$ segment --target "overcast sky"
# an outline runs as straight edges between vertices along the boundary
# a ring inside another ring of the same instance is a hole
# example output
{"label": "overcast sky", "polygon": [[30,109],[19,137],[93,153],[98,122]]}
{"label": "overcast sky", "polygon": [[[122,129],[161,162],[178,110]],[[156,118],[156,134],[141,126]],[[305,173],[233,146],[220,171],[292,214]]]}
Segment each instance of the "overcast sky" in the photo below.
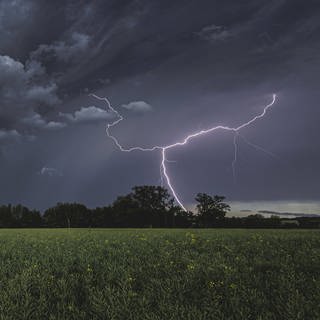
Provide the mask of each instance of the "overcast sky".
{"label": "overcast sky", "polygon": [[[277,203],[300,203],[299,212],[304,208],[309,212],[308,204],[320,212],[320,150],[319,146],[320,94],[320,4],[318,0],[248,0],[244,1],[232,0],[219,1],[209,0],[112,0],[80,1],[0,0],[0,203],[22,203],[28,206],[43,209],[61,201],[77,201],[92,207],[110,203],[116,196],[127,193],[133,185],[159,184],[160,153],[121,153],[105,133],[106,122],[113,122],[113,114],[106,111],[106,105],[90,96],[90,92],[107,98],[126,119],[111,130],[124,146],[140,146],[167,145],[182,139],[189,133],[219,124],[237,126],[261,112],[264,105],[270,103],[273,93],[277,94],[277,102],[264,118],[241,131],[235,180],[232,175],[233,135],[229,132],[217,132],[194,140],[187,146],[168,152],[168,170],[177,193],[185,204],[192,204],[196,192],[225,195],[227,200],[242,204],[242,208],[249,209],[251,205],[263,200],[261,210],[268,210],[268,202],[274,211]],[[266,150],[254,148],[253,144]]]}

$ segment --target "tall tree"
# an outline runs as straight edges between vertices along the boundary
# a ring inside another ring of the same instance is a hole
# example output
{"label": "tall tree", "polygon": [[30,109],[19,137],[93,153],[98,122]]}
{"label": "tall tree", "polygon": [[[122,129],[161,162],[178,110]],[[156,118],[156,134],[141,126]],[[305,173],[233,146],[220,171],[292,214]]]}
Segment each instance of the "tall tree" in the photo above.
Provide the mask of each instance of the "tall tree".
{"label": "tall tree", "polygon": [[107,206],[103,207],[95,207],[97,208],[91,210],[91,226],[94,227],[105,227],[109,228],[117,226],[115,222],[114,211],[111,206]]}
{"label": "tall tree", "polygon": [[85,227],[90,226],[91,220],[91,216],[90,211],[84,205],[76,203],[59,203],[53,207],[46,210],[44,214],[44,220],[49,227]]}
{"label": "tall tree", "polygon": [[33,210],[24,210],[22,213],[20,220],[20,223],[21,227],[29,227],[36,228],[41,226],[42,224],[42,218],[39,211]]}
{"label": "tall tree", "polygon": [[11,211],[12,206],[10,204],[8,205],[4,205],[0,206],[0,227],[6,228],[7,227],[13,227],[15,223],[14,218],[12,214],[12,209]]}
{"label": "tall tree", "polygon": [[211,227],[217,225],[217,223],[222,221],[225,217],[226,213],[230,210],[230,206],[222,201],[226,198],[222,196],[214,195],[213,197],[204,193],[198,193],[195,199],[198,203],[197,205],[198,219],[201,226],[207,227]]}
{"label": "tall tree", "polygon": [[158,186],[136,186],[132,188],[132,192],[125,196],[119,197],[116,200],[113,204],[113,208],[121,226],[146,227],[144,226],[163,227],[171,226],[174,220],[173,217],[176,211],[176,207],[174,205],[174,200],[165,188]]}

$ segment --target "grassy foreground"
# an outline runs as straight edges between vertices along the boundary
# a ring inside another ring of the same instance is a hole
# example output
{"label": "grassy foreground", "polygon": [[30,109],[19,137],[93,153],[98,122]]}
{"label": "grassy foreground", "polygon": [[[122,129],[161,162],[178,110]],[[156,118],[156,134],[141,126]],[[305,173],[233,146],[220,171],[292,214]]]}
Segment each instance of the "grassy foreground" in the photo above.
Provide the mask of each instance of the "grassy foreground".
{"label": "grassy foreground", "polygon": [[320,231],[263,230],[109,230],[105,229],[93,230],[84,229],[62,230],[0,230],[0,319],[180,319],[296,319],[320,319]]}

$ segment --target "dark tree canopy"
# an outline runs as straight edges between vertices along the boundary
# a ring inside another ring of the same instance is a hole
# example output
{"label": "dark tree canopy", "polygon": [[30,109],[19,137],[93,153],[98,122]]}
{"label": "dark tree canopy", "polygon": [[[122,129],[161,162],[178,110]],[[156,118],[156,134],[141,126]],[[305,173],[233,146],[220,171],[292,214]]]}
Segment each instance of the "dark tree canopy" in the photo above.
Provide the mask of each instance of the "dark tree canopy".
{"label": "dark tree canopy", "polygon": [[160,186],[136,186],[131,189],[133,190],[132,195],[133,199],[139,204],[139,207],[146,209],[160,211],[170,210],[173,206],[174,201],[172,197],[169,193],[168,190]]}
{"label": "dark tree canopy", "polygon": [[206,227],[214,226],[217,222],[223,220],[226,214],[230,209],[229,205],[223,202],[226,197],[215,195],[213,197],[204,193],[198,193],[195,199],[198,203],[196,207],[197,207],[197,211],[199,216],[199,220],[201,224]]}
{"label": "dark tree canopy", "polygon": [[114,203],[113,208],[116,213],[120,214],[124,224],[129,223],[138,227],[149,226],[162,227],[174,224],[174,217],[175,213],[180,212],[180,208],[174,206],[174,200],[167,190],[165,188],[158,186],[136,186],[132,188],[132,192],[125,196],[118,197]]}
{"label": "dark tree canopy", "polygon": [[126,195],[118,197],[111,205],[90,209],[80,203],[60,203],[46,210],[42,216],[39,211],[29,209],[21,205],[0,205],[0,228],[30,228],[35,227],[84,228],[91,227],[124,228],[128,227],[133,228],[155,227],[160,228],[173,228],[178,227],[182,228],[199,227],[217,227],[276,228],[294,228],[298,227],[311,228],[318,228],[320,224],[320,217],[298,217],[293,220],[276,217],[266,218],[260,214],[256,214],[241,218],[239,217],[226,218],[226,213],[230,210],[230,206],[224,202],[225,197],[216,195],[212,196],[202,193],[197,194],[196,198],[197,204],[197,213],[183,211],[179,206],[175,205],[173,198],[165,188],[158,186],[145,186],[134,186],[131,192]]}
{"label": "dark tree canopy", "polygon": [[53,207],[46,210],[44,214],[44,220],[48,226],[63,227],[83,227],[90,226],[90,211],[84,205],[75,203],[59,203]]}
{"label": "dark tree canopy", "polygon": [[14,206],[9,204],[10,205],[6,205],[0,206],[0,227],[38,227],[42,225],[42,218],[39,211],[33,210],[29,210],[26,206],[18,205]]}

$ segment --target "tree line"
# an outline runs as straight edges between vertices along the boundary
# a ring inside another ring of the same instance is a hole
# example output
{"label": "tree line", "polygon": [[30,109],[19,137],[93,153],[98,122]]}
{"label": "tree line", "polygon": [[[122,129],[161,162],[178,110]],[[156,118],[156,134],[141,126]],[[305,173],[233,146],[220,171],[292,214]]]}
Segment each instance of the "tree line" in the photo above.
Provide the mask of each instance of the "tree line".
{"label": "tree line", "polygon": [[260,213],[243,218],[235,217],[229,218],[225,215],[230,210],[230,206],[224,202],[225,197],[216,195],[212,196],[204,193],[198,193],[195,198],[197,204],[195,212],[182,210],[180,206],[176,205],[173,198],[165,188],[158,186],[135,186],[130,193],[124,196],[119,196],[111,205],[89,209],[85,205],[77,203],[58,203],[53,207],[45,210],[43,214],[36,210],[31,210],[21,205],[0,205],[0,228],[36,228],[40,227],[59,228],[145,228],[187,228],[191,227],[206,228],[214,227],[237,228],[241,227],[254,228],[299,227],[320,227],[320,218],[311,218],[281,219],[275,215],[265,219]]}

